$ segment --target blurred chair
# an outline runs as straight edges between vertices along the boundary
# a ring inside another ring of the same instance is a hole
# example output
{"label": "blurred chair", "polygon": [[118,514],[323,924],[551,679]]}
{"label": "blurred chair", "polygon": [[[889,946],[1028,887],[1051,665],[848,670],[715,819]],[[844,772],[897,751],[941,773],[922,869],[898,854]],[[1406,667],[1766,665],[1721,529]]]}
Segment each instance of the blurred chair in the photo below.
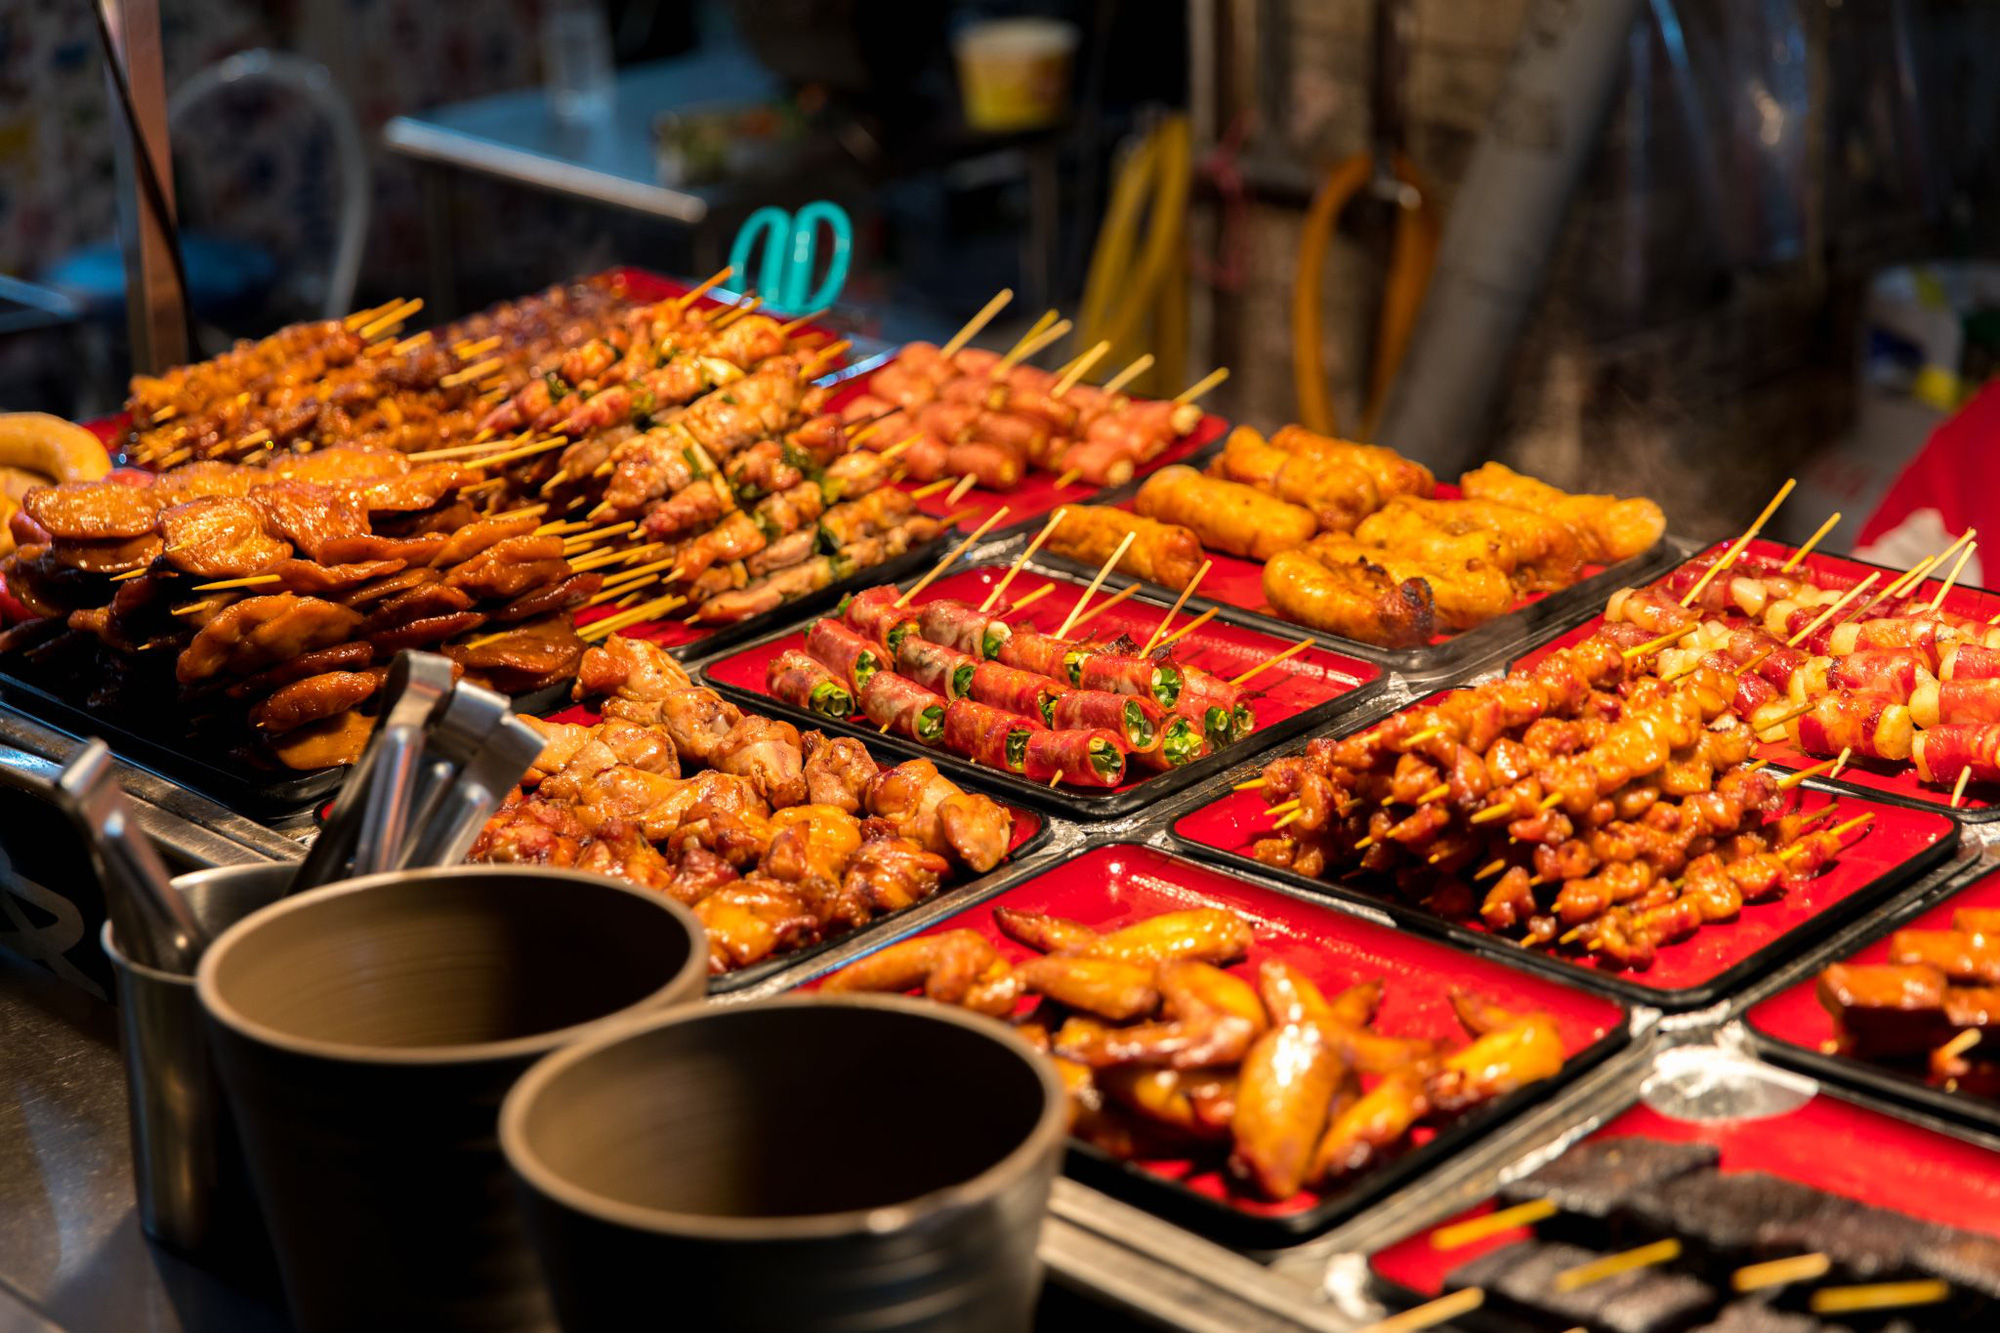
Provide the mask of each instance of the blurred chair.
{"label": "blurred chair", "polygon": [[[371,174],[360,129],[346,98],[323,65],[292,55],[263,49],[238,53],[197,72],[176,91],[168,103],[171,139],[207,156],[225,156],[230,145],[213,139],[187,139],[181,134],[192,112],[219,96],[245,89],[265,88],[297,100],[321,123],[331,144],[337,183],[335,241],[315,307],[326,317],[337,317],[351,308],[369,221]],[[193,316],[204,321],[266,301],[298,270],[306,256],[281,255],[268,247],[218,233],[182,227],[180,239]],[[37,278],[78,302],[89,318],[116,320],[124,310],[125,272],[121,249],[114,239],[81,248],[53,262]],[[191,213],[184,198],[177,211],[185,218]]]}

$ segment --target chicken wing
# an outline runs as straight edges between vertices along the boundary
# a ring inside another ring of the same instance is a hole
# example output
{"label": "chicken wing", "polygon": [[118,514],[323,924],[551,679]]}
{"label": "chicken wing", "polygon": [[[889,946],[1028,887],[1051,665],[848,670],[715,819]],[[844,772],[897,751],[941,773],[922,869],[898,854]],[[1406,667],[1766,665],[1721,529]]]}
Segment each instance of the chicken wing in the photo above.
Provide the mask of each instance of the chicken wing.
{"label": "chicken wing", "polygon": [[1240,1068],[1231,1132],[1234,1144],[1230,1165],[1233,1172],[1270,1200],[1290,1198],[1302,1187],[1328,1123],[1332,1101],[1343,1077],[1344,1061],[1324,1030],[1314,1022],[1295,1022],[1272,1028],[1251,1046]]}

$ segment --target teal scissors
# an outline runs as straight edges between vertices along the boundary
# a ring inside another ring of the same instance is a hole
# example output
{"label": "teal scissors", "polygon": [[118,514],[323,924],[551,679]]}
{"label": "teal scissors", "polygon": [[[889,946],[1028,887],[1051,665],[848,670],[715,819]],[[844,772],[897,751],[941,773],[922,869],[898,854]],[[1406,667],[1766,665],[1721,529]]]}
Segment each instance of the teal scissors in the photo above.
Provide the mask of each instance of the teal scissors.
{"label": "teal scissors", "polygon": [[[836,301],[848,274],[852,244],[851,222],[843,209],[832,203],[821,199],[803,206],[795,216],[776,206],[761,207],[748,218],[735,238],[729,262],[745,280],[751,279],[753,254],[762,238],[761,264],[756,265],[753,287],[773,309],[792,314],[829,305]],[[810,287],[818,249],[819,224],[824,223],[832,238],[828,271],[816,287]]]}

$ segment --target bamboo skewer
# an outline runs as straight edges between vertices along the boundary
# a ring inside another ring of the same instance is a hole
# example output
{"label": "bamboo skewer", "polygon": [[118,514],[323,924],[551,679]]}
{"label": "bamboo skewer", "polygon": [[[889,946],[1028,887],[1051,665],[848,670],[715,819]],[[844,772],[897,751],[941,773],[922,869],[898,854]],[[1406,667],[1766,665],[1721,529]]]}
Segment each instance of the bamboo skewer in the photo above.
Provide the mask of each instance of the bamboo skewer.
{"label": "bamboo skewer", "polygon": [[1152,367],[1155,359],[1151,352],[1142,355],[1102,386],[1102,391],[1107,397],[1115,395],[1125,386]]}
{"label": "bamboo skewer", "polygon": [[943,478],[916,488],[910,493],[913,499],[920,499],[925,498],[932,494],[957,484],[962,478]]}
{"label": "bamboo skewer", "polygon": [[940,355],[948,361],[967,345],[1013,298],[1012,288],[1003,288],[949,340],[940,349]]}
{"label": "bamboo skewer", "polygon": [[1573,1292],[1628,1271],[1670,1262],[1682,1253],[1682,1242],[1677,1238],[1669,1238],[1617,1254],[1611,1255],[1562,1271],[1555,1276],[1553,1284],[1557,1291],[1565,1293]]}
{"label": "bamboo skewer", "polygon": [[515,461],[566,446],[569,442],[566,436],[558,435],[496,455],[492,455],[472,460],[464,465],[470,468],[481,468]]}
{"label": "bamboo skewer", "polygon": [[506,365],[506,358],[495,356],[441,377],[438,382],[441,388],[452,388],[481,378],[489,372]]}
{"label": "bamboo skewer", "polygon": [[1178,630],[1162,639],[1155,647],[1159,649],[1164,649],[1198,629],[1217,614],[1219,608],[1211,607],[1204,611]]}
{"label": "bamboo skewer", "polygon": [[801,327],[821,319],[830,312],[831,307],[827,306],[797,317],[780,326],[778,332],[782,335],[788,337]]}
{"label": "bamboo skewer", "polygon": [[1031,592],[1010,606],[1006,612],[1002,613],[1003,617],[1012,615],[1053,593],[1057,585],[1051,582]]}
{"label": "bamboo skewer", "polygon": [[911,598],[921,591],[940,576],[1009,512],[1009,507],[1003,505],[943,558],[933,569],[903,593],[893,605],[899,607],[908,604]]}
{"label": "bamboo skewer", "polygon": [[1173,402],[1177,405],[1193,403],[1228,379],[1231,370],[1225,366],[1218,367],[1173,398]]}
{"label": "bamboo skewer", "polygon": [[1833,602],[1819,615],[1786,641],[1786,647],[1794,647],[1808,638],[1849,603],[1866,591],[1881,576],[1879,571],[1872,573]]}
{"label": "bamboo skewer", "polygon": [[1032,338],[1023,341],[997,362],[989,373],[989,379],[1003,379],[1016,365],[1032,357],[1067,334],[1072,326],[1069,320],[1063,319],[1056,322]]}
{"label": "bamboo skewer", "polygon": [[1840,511],[1834,511],[1820,526],[1779,568],[1779,574],[1787,573],[1801,562],[1816,546],[1841,520],[1843,516]]}
{"label": "bamboo skewer", "polygon": [[1961,1032],[1935,1051],[1939,1064],[1946,1064],[1956,1059],[1979,1044],[1985,1035],[1982,1029],[1975,1027]]}
{"label": "bamboo skewer", "polygon": [[1086,613],[1078,617],[1070,627],[1073,630],[1079,628],[1108,609],[1136,593],[1143,583],[1135,582],[1124,589],[1094,606]]}
{"label": "bamboo skewer", "polygon": [[1053,484],[1056,489],[1065,489],[1076,481],[1080,475],[1081,468],[1071,468],[1058,475]]}
{"label": "bamboo skewer", "polygon": [[1835,767],[1840,761],[1836,759],[1828,759],[1809,768],[1797,771],[1780,780],[1777,784],[1777,790],[1788,791],[1810,778]]}
{"label": "bamboo skewer", "polygon": [[1100,568],[1055,634],[1056,639],[1065,637],[1076,620],[1098,590],[1111,571],[1117,564],[1136,537],[1136,532],[1128,532],[1111,555]]}
{"label": "bamboo skewer", "polygon": [[958,482],[947,495],[947,504],[957,505],[976,482],[975,474],[968,473],[961,477]]}
{"label": "bamboo skewer", "polygon": [[[1949,574],[1940,587],[1936,596],[1927,606],[1927,612],[1934,614],[1940,609],[1945,598],[1957,581],[1964,567],[1976,550],[1977,545],[1976,541],[1970,541],[1958,556]],[[1975,530],[1969,529],[1966,535],[1969,539]]]}
{"label": "bamboo skewer", "polygon": [[356,334],[363,342],[371,341],[404,322],[423,308],[424,303],[421,298],[413,298],[401,303],[387,313],[360,328]]}
{"label": "bamboo skewer", "polygon": [[1149,637],[1141,651],[1142,656],[1151,652],[1155,644],[1195,590],[1211,567],[1212,561],[1205,559],[1197,572],[1183,589],[1169,610]]}
{"label": "bamboo skewer", "polygon": [[1808,1305],[1814,1314],[1833,1314],[1941,1303],[1951,1296],[1951,1286],[1938,1278],[1908,1281],[1826,1288],[1812,1292]]}
{"label": "bamboo skewer", "polygon": [[1972,769],[1969,765],[1961,770],[1954,785],[1950,800],[1950,808],[1955,809],[1960,808]]}
{"label": "bamboo skewer", "polygon": [[673,300],[676,310],[685,311],[709,292],[735,275],[733,266],[726,266],[712,276],[685,293]]}
{"label": "bamboo skewer", "polygon": [[191,591],[202,592],[218,591],[230,589],[262,586],[281,582],[281,576],[274,574],[260,574],[196,585],[192,585]]}
{"label": "bamboo skewer", "polygon": [[1307,637],[1245,671],[1228,682],[1232,686],[1240,686],[1265,670],[1299,653],[1312,646],[1314,639]]}
{"label": "bamboo skewer", "polygon": [[1697,623],[1638,645],[1621,650],[1621,657],[1626,660],[1651,653],[1677,642],[1696,632],[1701,627]]}
{"label": "bamboo skewer", "polygon": [[980,604],[978,610],[984,613],[1004,595],[1007,587],[1063,520],[1067,512],[1066,508],[1058,508],[1050,517],[1044,527],[1015,560]]}
{"label": "bamboo skewer", "polygon": [[1066,395],[1098,361],[1110,352],[1112,344],[1107,340],[1100,342],[1075,358],[1059,371],[1059,379],[1051,389],[1050,397],[1059,399]]}
{"label": "bamboo skewer", "polygon": [[1481,1287],[1468,1287],[1435,1299],[1379,1321],[1362,1329],[1359,1333],[1420,1333],[1479,1309],[1484,1304],[1485,1292]]}
{"label": "bamboo skewer", "polygon": [[1011,367],[1023,348],[1032,342],[1058,321],[1060,315],[1058,309],[1050,308],[1037,318],[1034,322],[1003,355],[1001,362],[996,364]]}
{"label": "bamboo skewer", "polygon": [[1727,549],[1722,557],[1706,572],[1679,602],[1684,607],[1691,605],[1710,581],[1735,561],[1768,521],[1795,487],[1796,478],[1788,478],[1750,527]]}

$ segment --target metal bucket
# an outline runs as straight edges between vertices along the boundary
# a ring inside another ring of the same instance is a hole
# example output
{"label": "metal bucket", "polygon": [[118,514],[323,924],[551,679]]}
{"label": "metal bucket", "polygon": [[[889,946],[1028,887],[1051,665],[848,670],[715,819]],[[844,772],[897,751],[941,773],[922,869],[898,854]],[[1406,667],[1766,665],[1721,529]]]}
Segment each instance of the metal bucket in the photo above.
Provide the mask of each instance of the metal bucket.
{"label": "metal bucket", "polygon": [[553,1050],[670,1005],[695,1003],[703,993],[709,959],[700,924],[676,901],[600,876],[553,870],[460,866],[362,877],[284,900],[240,922],[210,945],[199,969],[198,989],[221,1073],[271,1234],[293,1319],[302,1330],[366,1328],[385,1319],[407,1327],[542,1328],[550,1318],[545,1291],[525,1242],[494,1128],[502,1097],[524,1069]]}
{"label": "metal bucket", "polygon": [[895,996],[803,997],[676,1013],[553,1055],[527,1073],[509,1096],[501,1118],[501,1141],[522,1185],[531,1231],[566,1331],[621,1329],[671,1291],[676,1325],[707,1330],[1020,1331],[1029,1326],[1041,1277],[1036,1246],[1064,1135],[1064,1096],[1052,1065],[1001,1023],[947,1007]]}
{"label": "metal bucket", "polygon": [[[102,946],[113,967],[118,999],[121,1046],[127,1074],[134,1174],[141,1224],[148,1236],[172,1248],[204,1258],[231,1258],[256,1245],[264,1229],[243,1169],[240,1146],[216,1077],[194,976],[162,971],[130,961],[119,948],[109,920],[101,930]],[[272,862],[209,869],[179,876],[173,882],[211,938],[285,894],[296,866]]]}

